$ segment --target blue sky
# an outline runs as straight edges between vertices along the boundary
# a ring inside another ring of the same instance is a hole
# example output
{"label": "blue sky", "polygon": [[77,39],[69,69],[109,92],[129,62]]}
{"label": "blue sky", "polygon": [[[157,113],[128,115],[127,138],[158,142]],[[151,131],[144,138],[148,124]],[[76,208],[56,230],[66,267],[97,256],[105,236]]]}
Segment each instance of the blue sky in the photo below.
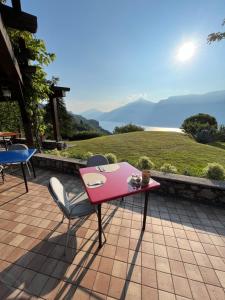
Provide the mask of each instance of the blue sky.
{"label": "blue sky", "polygon": [[[207,35],[212,32],[223,30],[221,24],[225,16],[225,0],[219,0],[103,0],[22,0],[22,7],[24,11],[32,13],[38,17],[38,28],[37,37],[45,39],[48,51],[56,53],[56,61],[46,69],[49,77],[53,76],[60,76],[60,84],[72,88],[66,99],[67,108],[76,113],[92,108],[107,111],[141,97],[149,100],[156,101],[175,95],[179,95],[191,93],[202,93],[225,88],[225,41],[209,45],[207,43]],[[190,60],[183,62],[178,61],[176,55],[180,46],[187,41],[193,42],[196,46],[196,52]]]}

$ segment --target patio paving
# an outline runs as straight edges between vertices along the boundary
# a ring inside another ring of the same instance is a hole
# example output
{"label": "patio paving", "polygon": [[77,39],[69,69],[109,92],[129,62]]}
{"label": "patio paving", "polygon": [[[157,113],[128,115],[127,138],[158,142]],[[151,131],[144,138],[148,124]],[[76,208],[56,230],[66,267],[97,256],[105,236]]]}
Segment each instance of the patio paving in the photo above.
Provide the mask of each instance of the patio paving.
{"label": "patio paving", "polygon": [[143,235],[141,229],[142,214],[140,209],[133,206],[135,202],[143,206],[144,197],[140,195],[126,198],[124,203],[113,201],[109,204],[104,204],[102,209],[104,216],[103,220],[107,241],[102,248],[98,251],[97,218],[94,213],[88,218],[71,238],[68,253],[64,256],[65,233],[67,228],[67,221],[60,223],[62,215],[50,196],[46,186],[51,176],[57,176],[65,185],[70,194],[83,192],[81,181],[76,177],[39,169],[37,173],[37,178],[29,181],[29,193],[26,194],[22,179],[16,176],[7,175],[5,184],[0,184],[0,299],[90,299],[94,300],[107,299],[180,300],[191,299],[225,299],[225,209],[212,206],[208,206],[195,203],[152,194],[149,203],[146,229]]}

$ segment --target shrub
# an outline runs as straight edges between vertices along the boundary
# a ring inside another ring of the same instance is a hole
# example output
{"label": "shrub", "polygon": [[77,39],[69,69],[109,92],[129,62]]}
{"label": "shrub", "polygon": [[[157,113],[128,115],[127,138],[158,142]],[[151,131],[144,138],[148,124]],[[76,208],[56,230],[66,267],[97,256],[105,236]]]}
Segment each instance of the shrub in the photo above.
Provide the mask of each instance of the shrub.
{"label": "shrub", "polygon": [[93,154],[93,153],[89,151],[83,155],[82,154],[82,158],[87,160],[89,158],[94,155]]}
{"label": "shrub", "polygon": [[161,166],[160,171],[167,173],[172,173],[176,174],[177,172],[177,168],[174,166],[168,163],[165,163]]}
{"label": "shrub", "polygon": [[206,168],[203,169],[203,175],[208,178],[210,179],[221,180],[225,179],[225,170],[222,165],[221,165],[217,163],[209,163]]}
{"label": "shrub", "polygon": [[210,143],[214,141],[216,137],[216,129],[212,128],[210,129],[202,129],[198,131],[195,135],[195,138],[197,142],[205,144]]}
{"label": "shrub", "polygon": [[107,153],[104,155],[108,160],[108,161],[110,164],[115,163],[117,162],[117,158],[115,154],[111,153]]}
{"label": "shrub", "polygon": [[187,133],[189,133],[193,135],[194,137],[199,131],[207,129],[208,130],[212,129],[217,130],[218,126],[217,122],[215,118],[216,117],[211,116],[207,114],[200,113],[195,115],[194,115],[184,120],[184,121],[181,127]]}
{"label": "shrub", "polygon": [[140,126],[138,126],[134,124],[131,123],[123,126],[119,126],[121,127],[116,126],[113,131],[113,134],[118,134],[131,132],[140,131],[144,131],[144,128]]}
{"label": "shrub", "polygon": [[55,149],[47,151],[45,153],[57,156],[57,157],[61,157],[61,154],[59,150],[55,148]]}
{"label": "shrub", "polygon": [[218,140],[222,142],[225,142],[225,125],[221,125],[219,128],[217,136]]}
{"label": "shrub", "polygon": [[150,157],[145,156],[141,156],[138,161],[137,163],[137,167],[142,170],[146,169],[150,169],[154,168],[154,163],[148,158]]}
{"label": "shrub", "polygon": [[103,134],[99,132],[95,131],[82,131],[78,132],[71,137],[70,140],[82,140],[89,139],[102,136]]}

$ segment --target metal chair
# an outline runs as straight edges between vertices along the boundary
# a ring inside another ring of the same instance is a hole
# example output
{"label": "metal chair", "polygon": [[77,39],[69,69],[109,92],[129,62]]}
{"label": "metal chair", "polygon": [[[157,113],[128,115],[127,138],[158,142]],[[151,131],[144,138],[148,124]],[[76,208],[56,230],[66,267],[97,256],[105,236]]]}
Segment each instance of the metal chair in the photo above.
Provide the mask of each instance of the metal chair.
{"label": "metal chair", "polygon": [[[28,150],[29,148],[24,144],[12,144],[8,146],[8,150]],[[26,162],[26,164],[28,171],[29,175],[31,176],[30,168],[31,166],[29,161],[27,164]]]}
{"label": "metal chair", "polygon": [[2,179],[3,184],[5,180],[4,170],[4,166],[0,165],[0,172]]}
{"label": "metal chair", "polygon": [[105,156],[98,154],[96,155],[94,155],[89,158],[88,157],[87,163],[87,167],[90,167],[104,165],[109,164],[108,160]]}
{"label": "metal chair", "polygon": [[[68,226],[65,245],[65,255],[68,246],[70,231],[76,228],[84,221],[86,217],[95,212],[97,213],[96,207],[90,203],[86,195],[86,193],[82,193],[73,198],[73,203],[71,204],[67,194],[64,187],[60,181],[55,177],[51,177],[49,183],[49,191],[54,201],[62,212],[63,216],[61,223],[63,223],[65,217],[68,219]],[[71,220],[76,220],[74,219],[79,219],[75,224],[71,226]],[[106,238],[103,229],[102,230],[105,240]]]}

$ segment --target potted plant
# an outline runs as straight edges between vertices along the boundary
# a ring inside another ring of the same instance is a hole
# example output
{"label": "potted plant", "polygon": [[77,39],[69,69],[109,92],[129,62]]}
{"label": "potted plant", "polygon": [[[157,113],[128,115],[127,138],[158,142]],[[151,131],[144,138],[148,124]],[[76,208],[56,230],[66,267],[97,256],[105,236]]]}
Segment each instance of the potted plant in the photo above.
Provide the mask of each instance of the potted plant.
{"label": "potted plant", "polygon": [[154,168],[154,163],[148,158],[150,157],[145,156],[141,156],[138,161],[137,163],[137,167],[142,171],[142,183],[143,185],[147,185],[149,182],[151,174],[150,170],[153,168]]}

